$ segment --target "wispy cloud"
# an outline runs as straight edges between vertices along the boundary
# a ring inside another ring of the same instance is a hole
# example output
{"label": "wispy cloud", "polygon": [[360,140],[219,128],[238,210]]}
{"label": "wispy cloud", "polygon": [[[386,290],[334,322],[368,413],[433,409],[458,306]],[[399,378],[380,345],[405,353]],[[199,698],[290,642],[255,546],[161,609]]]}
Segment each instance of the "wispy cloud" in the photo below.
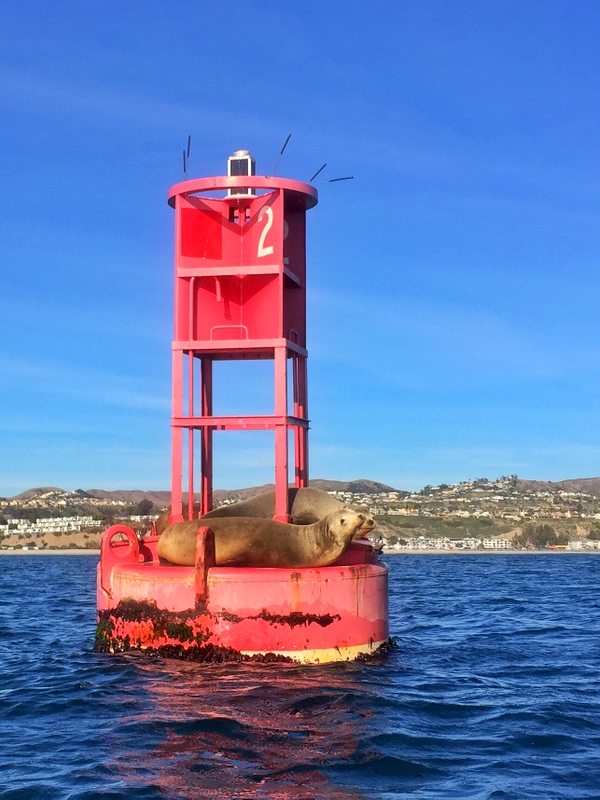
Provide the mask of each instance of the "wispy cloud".
{"label": "wispy cloud", "polygon": [[48,394],[68,397],[70,406],[76,401],[87,401],[100,406],[105,405],[164,412],[170,410],[170,396],[165,385],[155,391],[149,390],[141,379],[124,374],[104,372],[89,368],[83,369],[71,364],[67,365],[56,363],[25,361],[5,357],[0,359],[0,369],[5,377],[10,382],[11,390],[14,394],[16,383],[21,383],[28,392],[34,391],[40,395]]}
{"label": "wispy cloud", "polygon": [[[513,319],[449,301],[443,304],[413,297],[408,301],[400,296],[381,295],[359,296],[346,292],[313,294],[311,300],[319,326],[327,329],[323,339],[329,343],[326,352],[322,347],[319,354],[343,361],[354,369],[370,373],[378,384],[413,385],[432,371],[442,370],[449,380],[463,380],[468,375],[479,378],[539,380],[561,379],[572,371],[576,363],[589,365],[594,352],[588,343],[552,341],[530,329],[525,319],[521,325]],[[370,353],[377,353],[377,359],[370,358]]]}
{"label": "wispy cloud", "polygon": [[[18,69],[0,66],[0,100],[21,107],[34,107],[38,111],[43,108],[55,115],[84,115],[91,119],[95,116],[133,123],[150,128],[167,128],[179,131],[187,129],[190,125],[199,130],[222,131],[239,125],[240,117],[235,111],[215,108],[214,104],[201,107],[196,104],[184,105],[133,92],[127,92],[118,84],[95,84],[89,80],[78,82],[51,78],[42,71]],[[262,117],[245,115],[244,121],[248,128],[263,132],[269,132],[269,121]]]}

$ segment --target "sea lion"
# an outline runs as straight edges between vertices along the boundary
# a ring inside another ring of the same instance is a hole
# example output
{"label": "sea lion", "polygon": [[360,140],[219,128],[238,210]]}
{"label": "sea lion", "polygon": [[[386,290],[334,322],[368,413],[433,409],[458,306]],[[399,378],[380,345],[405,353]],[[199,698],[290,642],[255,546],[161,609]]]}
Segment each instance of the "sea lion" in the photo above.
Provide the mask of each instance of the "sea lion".
{"label": "sea lion", "polygon": [[[346,507],[342,502],[323,490],[309,487],[287,489],[290,514],[290,523],[297,525],[306,525],[318,521],[333,511]],[[254,517],[271,520],[275,514],[275,491],[269,491],[239,502],[221,505],[204,515],[201,519],[211,519],[217,517]],[[366,506],[349,506],[354,510],[358,511],[365,516],[365,522],[354,538],[366,538],[374,527],[374,521]],[[169,526],[170,507],[158,517],[154,524],[155,533],[159,535]],[[183,505],[183,517],[187,517],[187,505]]]}
{"label": "sea lion", "polygon": [[[345,507],[343,503],[325,491],[308,487],[302,488],[288,488],[288,502],[290,511],[291,523],[299,525],[310,524],[317,521],[333,511]],[[204,518],[231,516],[257,517],[271,520],[275,514],[275,491],[269,491],[235,503],[222,505],[204,515]]]}
{"label": "sea lion", "polygon": [[[349,507],[325,491],[309,487],[301,488],[288,488],[288,496],[290,523],[297,525],[308,525],[320,520],[333,511]],[[272,519],[275,514],[275,491],[269,491],[235,503],[222,505],[204,515],[201,519],[211,519],[217,517],[256,517],[266,519]],[[362,506],[349,506],[353,510],[358,511],[365,516],[365,522],[354,538],[366,538],[374,526],[374,521],[368,509]]]}
{"label": "sea lion", "polygon": [[[297,525],[253,517],[215,517],[205,521],[214,534],[216,566],[276,567],[285,568],[319,567],[331,564],[345,552],[356,533],[365,524],[365,515],[350,509],[342,508],[309,525]],[[175,523],[164,530],[157,544],[158,556],[173,564],[193,566],[195,561],[197,531],[204,521],[200,520]]]}

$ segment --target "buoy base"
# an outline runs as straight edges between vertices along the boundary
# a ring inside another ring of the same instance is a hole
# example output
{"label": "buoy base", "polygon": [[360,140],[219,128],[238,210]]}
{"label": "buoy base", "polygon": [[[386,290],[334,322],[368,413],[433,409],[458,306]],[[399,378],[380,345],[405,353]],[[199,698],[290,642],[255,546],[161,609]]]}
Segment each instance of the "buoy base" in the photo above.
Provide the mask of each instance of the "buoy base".
{"label": "buoy base", "polygon": [[198,661],[282,661],[306,664],[320,664],[369,658],[389,647],[387,569],[368,542],[355,542],[339,561],[328,567],[295,569],[210,567],[200,561],[196,567],[162,565],[156,555],[156,537],[148,537],[140,543],[125,525],[105,531],[98,573],[98,621],[95,650],[116,653],[137,650],[154,655]]}

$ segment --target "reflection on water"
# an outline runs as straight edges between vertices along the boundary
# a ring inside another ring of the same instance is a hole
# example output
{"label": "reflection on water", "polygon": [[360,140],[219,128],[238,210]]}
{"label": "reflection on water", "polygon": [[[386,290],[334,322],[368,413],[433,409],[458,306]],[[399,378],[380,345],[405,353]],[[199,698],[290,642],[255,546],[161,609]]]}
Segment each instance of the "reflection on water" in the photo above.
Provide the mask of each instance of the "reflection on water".
{"label": "reflection on water", "polygon": [[122,781],[139,785],[143,772],[152,776],[152,783],[161,789],[167,797],[194,798],[228,797],[251,798],[322,798],[328,800],[360,798],[364,795],[333,785],[323,769],[351,764],[357,760],[365,720],[372,716],[374,687],[359,685],[363,665],[333,665],[325,670],[280,664],[223,666],[151,661],[134,657],[145,692],[143,707],[129,715],[121,716],[118,735],[126,742],[141,738],[158,740],[147,752],[124,752],[111,767]]}

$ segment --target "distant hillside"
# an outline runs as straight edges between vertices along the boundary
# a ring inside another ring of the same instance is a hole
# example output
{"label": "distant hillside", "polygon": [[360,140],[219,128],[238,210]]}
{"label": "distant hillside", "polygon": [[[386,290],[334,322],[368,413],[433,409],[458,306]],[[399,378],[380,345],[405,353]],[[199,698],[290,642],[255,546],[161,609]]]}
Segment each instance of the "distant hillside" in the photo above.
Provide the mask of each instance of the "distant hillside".
{"label": "distant hillside", "polygon": [[310,486],[321,489],[325,491],[335,491],[365,494],[377,494],[383,492],[397,491],[403,495],[407,495],[408,493],[381,483],[362,478],[347,482],[339,481],[332,481],[321,479],[310,480]]}
{"label": "distant hillside", "polygon": [[[166,490],[109,490],[97,489],[66,491],[56,487],[36,487],[28,490],[5,501],[17,501],[27,507],[69,506],[73,507],[100,506],[107,504],[134,506],[144,500],[151,501],[155,509],[165,509],[170,503],[170,492]],[[590,478],[569,479],[553,482],[522,479],[516,479],[514,487],[518,492],[527,493],[547,492],[553,495],[560,491],[573,492],[582,492],[600,500],[600,477]],[[413,494],[379,482],[364,478],[347,481],[320,479],[312,479],[309,486],[327,491],[346,492],[354,494],[371,495],[397,491],[399,500]],[[246,499],[274,489],[274,484],[270,483],[262,485],[237,489],[219,489],[214,491],[214,501],[219,504],[226,500],[230,502]]]}
{"label": "distant hillside", "polygon": [[[348,492],[366,494],[377,494],[381,492],[398,491],[402,497],[409,493],[394,489],[387,485],[366,479],[356,479],[352,481],[339,481],[323,479],[311,479],[309,483],[311,487],[327,491]],[[275,490],[274,483],[234,490],[215,490],[214,495],[215,500],[221,503],[224,499],[233,500],[242,500],[266,492]]]}
{"label": "distant hillside", "polygon": [[[359,494],[377,494],[381,492],[393,492],[398,491],[402,495],[408,494],[385,484],[363,478],[359,478],[352,481],[330,481],[323,478],[316,478],[309,483],[315,489],[321,489],[325,492],[353,492]],[[156,507],[167,506],[171,499],[171,493],[166,491],[150,492],[133,489],[122,489],[110,492],[103,489],[88,489],[87,494],[102,500],[122,500],[133,505],[141,500],[151,500]],[[251,486],[241,489],[215,489],[214,498],[219,501],[227,499],[244,500],[249,497],[253,497],[264,492],[272,492],[275,488],[275,483],[265,483],[260,486]]]}
{"label": "distant hillside", "polygon": [[[515,474],[492,480],[481,478],[450,485],[428,486],[410,493],[364,478],[347,481],[315,479],[310,482],[311,487],[337,493],[349,505],[359,503],[368,507],[377,521],[374,536],[393,543],[422,538],[427,541],[441,537],[450,540],[465,538],[485,539],[512,536],[537,536],[541,529],[561,542],[572,541],[584,542],[581,547],[591,548],[600,543],[600,478],[575,479],[552,482],[519,479]],[[68,535],[80,538],[67,540],[65,530],[42,539],[46,547],[63,547],[69,544],[79,547],[97,546],[102,525],[129,519],[142,530],[151,523],[144,521],[138,522],[139,516],[159,513],[169,505],[170,493],[166,491],[79,489],[67,491],[53,487],[37,487],[22,493],[16,498],[0,499],[0,546],[22,547],[25,542],[26,528],[45,518],[91,517],[90,526],[82,531]],[[243,500],[274,489],[273,483],[239,489],[214,491],[215,505]],[[40,535],[46,530],[41,526]]]}
{"label": "distant hillside", "polygon": [[85,492],[89,496],[100,500],[113,501],[122,501],[130,505],[134,505],[145,499],[150,500],[156,507],[161,508],[168,506],[170,499],[170,492],[166,491],[123,490],[108,491],[99,489],[90,489]]}
{"label": "distant hillside", "polygon": [[[29,506],[35,505],[36,497],[40,499],[41,504],[46,505],[49,493],[62,495],[64,499],[85,506],[86,499],[109,503],[118,502],[133,506],[144,500],[150,500],[157,509],[164,509],[170,504],[170,491],[116,490],[90,489],[86,490],[66,491],[57,487],[39,487],[30,489],[8,500],[17,500],[27,502]],[[310,486],[328,491],[348,492],[366,494],[376,494],[381,492],[398,491],[400,496],[404,496],[409,493],[394,489],[384,484],[366,479],[358,479],[351,481],[337,481],[321,479],[310,480]],[[224,489],[214,490],[214,498],[217,503],[227,500],[232,501],[243,500],[274,489],[274,483],[257,486],[230,490]]]}
{"label": "distant hillside", "polygon": [[518,479],[517,483],[520,490],[525,491],[543,491],[556,492],[560,490],[571,492],[581,492],[600,498],[600,476],[593,478],[568,479],[556,482],[541,481],[522,479]]}
{"label": "distant hillside", "polygon": [[585,478],[565,480],[554,484],[556,486],[564,489],[567,491],[578,491],[586,493],[595,497],[600,497],[600,477],[596,478]]}
{"label": "distant hillside", "polygon": [[58,487],[36,487],[25,491],[9,499],[16,500],[28,500],[39,495],[46,494],[49,492],[61,492],[65,491]]}

